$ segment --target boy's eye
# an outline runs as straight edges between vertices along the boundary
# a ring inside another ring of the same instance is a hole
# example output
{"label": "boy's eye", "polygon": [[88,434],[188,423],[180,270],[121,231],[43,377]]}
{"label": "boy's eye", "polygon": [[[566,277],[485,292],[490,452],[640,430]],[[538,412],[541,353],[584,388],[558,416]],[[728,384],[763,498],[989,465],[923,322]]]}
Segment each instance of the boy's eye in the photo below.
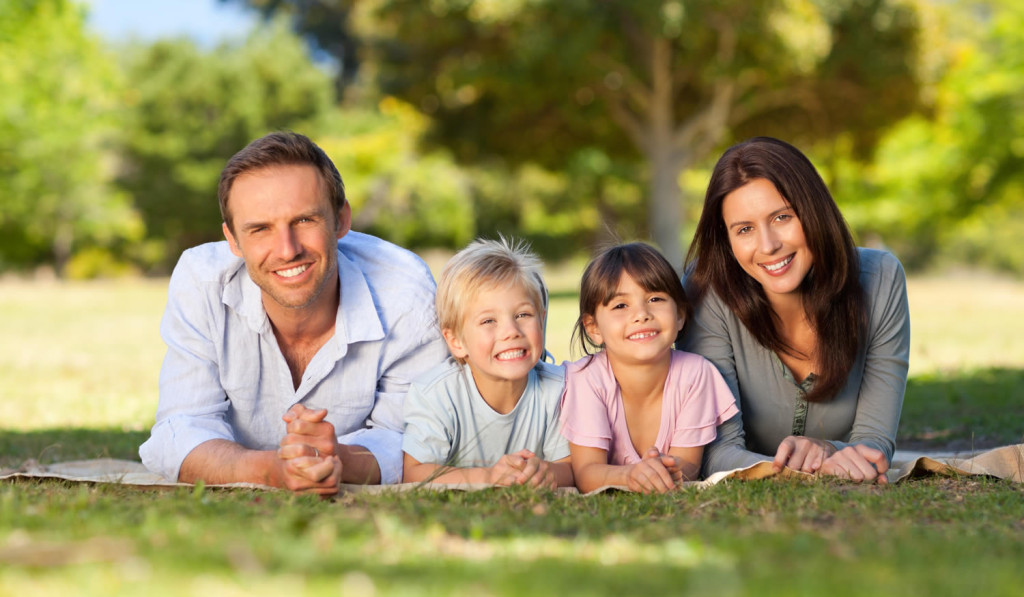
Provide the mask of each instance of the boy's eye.
{"label": "boy's eye", "polygon": [[533,315],[533,313],[529,312],[521,312],[516,314],[516,319],[520,319],[530,317],[534,316]]}
{"label": "boy's eye", "polygon": [[649,300],[649,302],[659,302],[664,301],[667,299],[665,297],[659,296],[652,296]]}
{"label": "boy's eye", "polygon": [[482,320],[481,320],[480,324],[483,325],[494,323],[496,321],[492,318],[487,318]]}
{"label": "boy's eye", "polygon": [[627,307],[628,306],[624,303],[619,302],[621,303],[616,303],[611,306],[610,308],[614,310],[617,309],[622,309]]}

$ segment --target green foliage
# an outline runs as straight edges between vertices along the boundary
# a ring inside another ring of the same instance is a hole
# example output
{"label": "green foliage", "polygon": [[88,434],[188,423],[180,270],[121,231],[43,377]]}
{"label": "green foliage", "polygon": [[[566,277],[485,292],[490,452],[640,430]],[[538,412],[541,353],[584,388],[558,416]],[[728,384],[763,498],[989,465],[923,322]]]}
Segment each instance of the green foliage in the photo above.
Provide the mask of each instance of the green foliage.
{"label": "green foliage", "polygon": [[127,196],[110,185],[116,163],[115,144],[118,138],[116,98],[123,87],[112,59],[85,31],[81,6],[65,0],[15,1],[0,3],[0,125],[0,269],[29,267],[45,263],[55,263],[59,273],[76,250],[118,249],[141,240],[144,229]]}
{"label": "green foliage", "polygon": [[[311,34],[322,47],[350,49],[361,42],[364,71],[369,70],[380,91],[406,100],[431,118],[426,141],[447,149],[462,162],[480,164],[502,159],[514,168],[527,163],[586,180],[565,184],[603,189],[617,181],[597,181],[571,167],[580,154],[597,151],[616,163],[628,165],[630,182],[649,186],[639,207],[638,236],[651,236],[674,262],[682,262],[680,240],[685,229],[679,183],[682,171],[706,159],[734,135],[774,133],[798,141],[829,138],[847,130],[862,155],[882,130],[917,105],[916,13],[908,3],[871,0],[822,4],[804,0],[634,2],[630,1],[548,0],[497,2],[482,0],[388,0],[332,3],[250,0],[246,3],[269,12],[289,12],[300,31]],[[576,193],[566,214],[586,210],[596,201],[591,193]],[[599,216],[614,216],[616,211],[598,203]],[[850,101],[863,102],[861,110],[847,110]],[[588,237],[601,236],[592,223]],[[344,23],[342,27],[323,27],[324,23]]]}
{"label": "green foliage", "polygon": [[215,193],[220,172],[228,158],[254,139],[274,130],[290,129],[316,136],[316,123],[332,106],[334,99],[329,75],[313,64],[302,42],[288,31],[283,21],[253,31],[244,43],[204,50],[187,40],[163,40],[146,47],[128,48],[124,125],[126,131],[120,185],[133,196],[151,237],[166,243],[162,254],[156,255],[164,268],[174,263],[181,249],[203,242],[221,240],[219,209]]}
{"label": "green foliage", "polygon": [[863,237],[876,238],[896,251],[910,268],[948,267],[952,264],[975,264],[990,269],[1024,273],[1024,255],[1016,245],[1024,230],[1024,10],[1019,3],[997,1],[956,3],[937,15],[947,20],[938,26],[948,38],[934,60],[940,64],[940,75],[930,93],[934,100],[931,118],[914,117],[901,122],[884,136],[870,170],[849,172],[856,199],[847,214]]}

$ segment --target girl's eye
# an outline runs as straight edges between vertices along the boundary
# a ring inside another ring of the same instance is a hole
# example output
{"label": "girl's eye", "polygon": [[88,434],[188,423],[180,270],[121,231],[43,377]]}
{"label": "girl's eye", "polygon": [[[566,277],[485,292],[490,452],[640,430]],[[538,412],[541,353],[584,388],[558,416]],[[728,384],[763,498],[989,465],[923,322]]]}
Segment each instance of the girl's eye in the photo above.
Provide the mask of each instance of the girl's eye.
{"label": "girl's eye", "polygon": [[522,312],[515,315],[516,319],[520,319],[534,316],[531,312]]}
{"label": "girl's eye", "polygon": [[665,297],[657,296],[652,296],[649,300],[649,302],[659,302],[664,301],[667,299]]}
{"label": "girl's eye", "polygon": [[492,318],[488,318],[483,320],[479,323],[482,325],[487,325],[495,322],[496,321]]}
{"label": "girl's eye", "polygon": [[626,308],[627,305],[624,303],[617,303],[613,305],[612,304],[611,309],[621,309]]}

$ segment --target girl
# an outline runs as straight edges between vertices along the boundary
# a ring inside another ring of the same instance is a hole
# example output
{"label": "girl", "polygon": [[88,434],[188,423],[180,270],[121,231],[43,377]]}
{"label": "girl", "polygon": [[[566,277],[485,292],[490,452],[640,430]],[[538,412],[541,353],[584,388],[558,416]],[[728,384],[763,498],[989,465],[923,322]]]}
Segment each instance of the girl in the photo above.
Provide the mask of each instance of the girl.
{"label": "girl", "polygon": [[[624,486],[639,492],[667,492],[683,480],[697,479],[704,445],[715,439],[717,425],[739,412],[728,386],[711,363],[696,355],[673,350],[673,341],[683,328],[690,308],[681,284],[671,265],[660,253],[646,244],[632,243],[606,249],[589,264],[582,277],[580,296],[580,313],[573,336],[587,356],[567,366],[567,377],[562,409],[563,433],[570,443],[571,463],[577,486],[584,493],[605,486]],[[602,349],[593,355],[590,348]]]}
{"label": "girl", "polygon": [[705,459],[705,473],[744,467],[761,460],[772,460],[777,471],[784,467],[859,481],[883,483],[892,456],[908,370],[910,327],[905,278],[900,262],[887,252],[856,247],[840,211],[811,162],[797,148],[776,139],[761,136],[727,149],[713,170],[702,213],[689,254],[686,285],[697,305],[694,321],[684,335],[683,346],[714,361],[742,405],[743,414],[723,424]]}

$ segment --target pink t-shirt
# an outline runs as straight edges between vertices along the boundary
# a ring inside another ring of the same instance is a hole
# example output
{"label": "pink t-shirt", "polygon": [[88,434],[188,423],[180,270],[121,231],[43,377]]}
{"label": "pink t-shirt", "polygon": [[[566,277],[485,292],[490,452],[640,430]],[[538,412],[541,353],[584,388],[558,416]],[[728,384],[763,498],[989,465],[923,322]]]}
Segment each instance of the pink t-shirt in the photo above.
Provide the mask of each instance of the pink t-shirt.
{"label": "pink t-shirt", "polygon": [[[605,352],[600,352],[566,365],[566,384],[561,407],[562,433],[572,444],[608,450],[608,463],[615,465],[633,464],[643,460],[631,443],[620,390]],[[655,446],[665,454],[672,447],[689,447],[704,446],[715,439],[717,426],[738,413],[733,395],[719,372],[710,361],[696,354],[673,350],[663,396],[661,421]]]}

